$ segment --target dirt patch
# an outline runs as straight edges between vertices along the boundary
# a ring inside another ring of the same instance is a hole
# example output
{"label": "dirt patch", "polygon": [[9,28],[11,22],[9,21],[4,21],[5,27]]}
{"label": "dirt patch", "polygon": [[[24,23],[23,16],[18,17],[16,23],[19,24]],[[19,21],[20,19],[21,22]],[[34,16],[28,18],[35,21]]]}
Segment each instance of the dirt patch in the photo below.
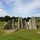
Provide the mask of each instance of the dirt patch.
{"label": "dirt patch", "polygon": [[19,29],[15,29],[13,30],[1,30],[4,32],[8,34],[9,34]]}
{"label": "dirt patch", "polygon": [[40,32],[36,32],[39,34],[40,34]]}

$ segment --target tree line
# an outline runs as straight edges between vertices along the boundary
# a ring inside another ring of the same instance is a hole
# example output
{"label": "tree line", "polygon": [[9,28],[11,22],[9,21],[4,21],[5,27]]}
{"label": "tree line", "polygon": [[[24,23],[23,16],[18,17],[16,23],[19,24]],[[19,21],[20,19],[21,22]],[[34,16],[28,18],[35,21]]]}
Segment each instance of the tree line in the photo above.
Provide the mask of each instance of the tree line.
{"label": "tree line", "polygon": [[[12,20],[13,19],[17,22],[19,17],[15,17],[14,15],[13,17],[7,16],[3,16],[5,17],[0,17],[0,21],[6,21],[7,23],[8,20]],[[23,18],[23,20],[29,21],[27,20],[31,19],[31,17],[26,17],[28,18]]]}
{"label": "tree line", "polygon": [[[6,23],[9,19],[10,20],[14,19],[15,21],[16,22],[17,22],[19,17],[15,17],[14,15],[13,17],[7,16],[3,16],[5,17],[0,17],[0,21],[6,21]],[[23,18],[24,21],[25,19],[28,23],[29,19],[31,19],[31,17],[26,17],[28,18]],[[40,17],[34,17],[37,19],[40,19]],[[39,21],[40,20],[38,20],[38,21]]]}

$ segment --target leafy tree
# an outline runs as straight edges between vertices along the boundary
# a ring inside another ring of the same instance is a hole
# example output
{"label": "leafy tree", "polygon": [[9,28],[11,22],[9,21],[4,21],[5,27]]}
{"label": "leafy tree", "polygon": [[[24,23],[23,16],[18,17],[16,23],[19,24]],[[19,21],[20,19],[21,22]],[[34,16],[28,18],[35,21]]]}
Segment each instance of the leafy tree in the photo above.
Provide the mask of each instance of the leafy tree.
{"label": "leafy tree", "polygon": [[13,19],[14,19],[15,23],[16,22],[18,21],[18,17],[14,17],[16,16],[10,18]]}
{"label": "leafy tree", "polygon": [[27,17],[26,21],[27,21],[28,23],[29,19],[31,19],[31,17]]}
{"label": "leafy tree", "polygon": [[4,18],[4,22],[5,20],[6,22],[11,19],[10,16],[5,16]]}
{"label": "leafy tree", "polygon": [[4,17],[0,17],[0,21],[4,21]]}

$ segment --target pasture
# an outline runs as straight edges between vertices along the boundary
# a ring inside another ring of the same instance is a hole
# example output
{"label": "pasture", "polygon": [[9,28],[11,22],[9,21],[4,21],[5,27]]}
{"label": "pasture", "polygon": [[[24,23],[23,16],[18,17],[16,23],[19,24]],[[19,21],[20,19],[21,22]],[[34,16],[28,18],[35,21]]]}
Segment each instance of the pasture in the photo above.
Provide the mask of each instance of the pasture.
{"label": "pasture", "polygon": [[[21,29],[11,33],[7,34],[1,30],[3,30],[3,28],[4,22],[0,22],[0,40],[40,40],[40,30],[33,30]],[[39,33],[38,34],[38,32],[39,32]]]}

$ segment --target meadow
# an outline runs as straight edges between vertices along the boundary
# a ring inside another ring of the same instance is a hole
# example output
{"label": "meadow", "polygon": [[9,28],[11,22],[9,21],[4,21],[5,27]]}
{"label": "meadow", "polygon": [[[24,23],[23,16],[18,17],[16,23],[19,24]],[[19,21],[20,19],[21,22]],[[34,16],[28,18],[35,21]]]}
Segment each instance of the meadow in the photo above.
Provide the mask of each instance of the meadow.
{"label": "meadow", "polygon": [[0,40],[40,40],[40,33],[37,32],[40,32],[40,30],[33,30],[21,29],[17,31],[13,32],[9,34],[7,34],[1,30],[5,30],[3,28],[4,22],[1,22],[0,20]]}

